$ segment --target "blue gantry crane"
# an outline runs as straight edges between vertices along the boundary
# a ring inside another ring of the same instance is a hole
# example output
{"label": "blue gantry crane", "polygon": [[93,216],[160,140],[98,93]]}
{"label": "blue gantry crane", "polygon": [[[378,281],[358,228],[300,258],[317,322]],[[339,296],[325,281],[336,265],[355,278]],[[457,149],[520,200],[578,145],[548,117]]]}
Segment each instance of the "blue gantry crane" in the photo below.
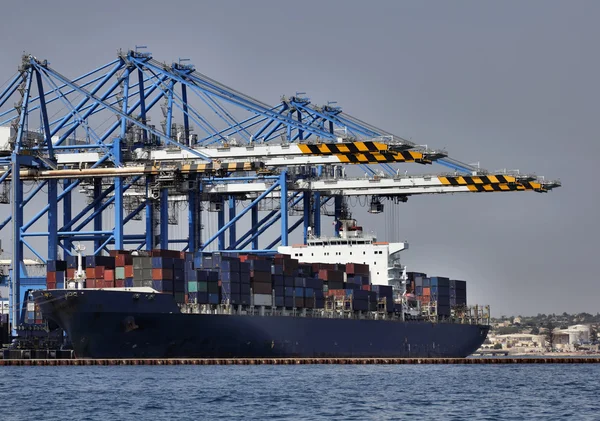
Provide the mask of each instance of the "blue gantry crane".
{"label": "blue gantry crane", "polygon": [[[115,60],[73,79],[61,74],[46,61],[25,54],[16,75],[5,84],[0,94],[0,203],[11,206],[0,226],[3,236],[12,227],[11,320],[19,321],[18,308],[26,288],[43,287],[43,278],[31,276],[24,262],[25,251],[43,263],[73,252],[74,243],[89,243],[95,255],[111,249],[178,247],[187,250],[251,250],[255,252],[273,252],[278,245],[288,245],[288,235],[302,226],[304,240],[310,234],[321,235],[325,206],[333,201],[332,217],[339,221],[347,215],[346,196],[370,196],[371,212],[383,212],[382,199],[403,202],[410,195],[464,192],[549,191],[561,183],[518,173],[492,173],[450,158],[445,151],[432,150],[375,127],[349,115],[333,104],[317,106],[300,93],[284,98],[274,106],[255,99],[202,74],[184,60],[169,64],[161,63],[141,48],[120,52]],[[170,239],[168,230],[177,203],[187,206],[187,236]],[[439,175],[408,175],[398,167],[403,163],[441,164],[451,172]],[[207,212],[216,212],[218,223],[214,232],[203,232],[203,221]],[[353,178],[345,170],[350,165],[362,167],[365,177]],[[143,219],[143,229],[133,223]],[[248,228],[242,233],[242,220]],[[260,206],[269,200],[270,207]]]}

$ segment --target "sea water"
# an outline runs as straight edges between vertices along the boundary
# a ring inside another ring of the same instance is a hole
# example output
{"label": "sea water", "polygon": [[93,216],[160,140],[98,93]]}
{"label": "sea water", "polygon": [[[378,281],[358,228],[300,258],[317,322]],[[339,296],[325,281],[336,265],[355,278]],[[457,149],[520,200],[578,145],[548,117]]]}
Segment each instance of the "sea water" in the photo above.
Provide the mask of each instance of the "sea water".
{"label": "sea water", "polygon": [[412,419],[425,420],[600,420],[600,365],[570,364],[544,365],[330,365],[286,366],[118,366],[0,367],[0,420],[230,420],[297,420],[301,419],[380,420]]}

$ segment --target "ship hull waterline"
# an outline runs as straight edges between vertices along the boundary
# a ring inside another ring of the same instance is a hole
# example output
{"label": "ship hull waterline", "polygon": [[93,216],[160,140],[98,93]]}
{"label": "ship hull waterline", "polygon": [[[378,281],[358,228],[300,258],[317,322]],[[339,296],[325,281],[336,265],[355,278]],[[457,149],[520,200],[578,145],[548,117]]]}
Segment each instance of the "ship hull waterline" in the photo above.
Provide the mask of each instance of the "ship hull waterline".
{"label": "ship hull waterline", "polygon": [[247,358],[267,357],[338,358],[382,357],[397,358],[464,358],[475,352],[486,339],[489,327],[484,325],[416,321],[366,320],[313,317],[231,315],[181,313],[172,296],[161,294],[137,294],[130,292],[99,290],[52,290],[35,292],[34,297],[45,317],[57,323],[67,334],[78,358]]}

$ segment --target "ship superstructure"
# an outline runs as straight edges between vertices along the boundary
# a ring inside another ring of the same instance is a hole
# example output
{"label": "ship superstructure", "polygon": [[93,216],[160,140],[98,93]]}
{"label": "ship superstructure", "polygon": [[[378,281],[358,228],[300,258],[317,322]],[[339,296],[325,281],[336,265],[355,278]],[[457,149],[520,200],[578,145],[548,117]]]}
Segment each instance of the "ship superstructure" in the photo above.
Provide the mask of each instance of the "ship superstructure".
{"label": "ship superstructure", "polygon": [[357,225],[356,220],[342,220],[338,237],[318,237],[310,235],[307,239],[306,245],[279,246],[278,252],[290,255],[301,262],[315,263],[337,263],[341,264],[356,263],[369,265],[371,283],[375,285],[392,285],[400,290],[402,272],[404,268],[400,263],[400,252],[408,249],[408,242],[399,243],[379,242],[374,235],[364,234],[362,226]]}

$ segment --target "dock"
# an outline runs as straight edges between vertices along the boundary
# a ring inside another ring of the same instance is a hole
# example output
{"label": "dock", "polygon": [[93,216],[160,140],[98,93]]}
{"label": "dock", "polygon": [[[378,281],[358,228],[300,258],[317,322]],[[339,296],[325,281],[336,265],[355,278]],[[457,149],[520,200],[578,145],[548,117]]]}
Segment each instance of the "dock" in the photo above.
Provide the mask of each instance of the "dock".
{"label": "dock", "polygon": [[473,365],[484,364],[488,365],[527,364],[600,364],[600,357],[553,357],[545,358],[541,357],[525,358],[496,358],[489,358],[235,358],[215,359],[211,358],[203,359],[179,358],[165,359],[0,359],[0,366],[124,366],[147,365],[404,365]]}

